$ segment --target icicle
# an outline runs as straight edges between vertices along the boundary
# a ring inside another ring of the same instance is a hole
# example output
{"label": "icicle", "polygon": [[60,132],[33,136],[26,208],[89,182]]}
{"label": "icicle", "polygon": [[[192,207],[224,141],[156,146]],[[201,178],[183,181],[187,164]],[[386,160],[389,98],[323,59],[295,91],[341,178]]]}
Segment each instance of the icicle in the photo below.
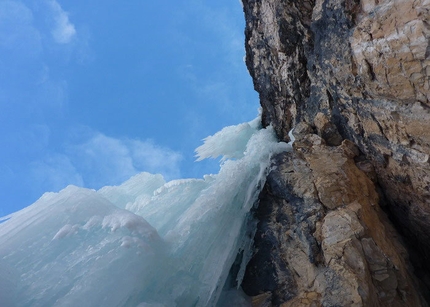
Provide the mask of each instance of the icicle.
{"label": "icicle", "polygon": [[237,279],[241,280],[250,254],[252,231],[247,226],[250,210],[255,203],[266,179],[271,155],[279,151],[290,150],[291,144],[277,142],[272,127],[261,129],[259,117],[251,122],[225,128],[216,134],[205,139],[205,143],[197,149],[198,160],[210,157],[223,156],[219,174],[206,176],[202,179],[183,179],[165,183],[161,176],[143,173],[134,177],[117,187],[105,187],[97,191],[70,186],[58,193],[46,193],[36,203],[10,216],[0,224],[0,286],[8,284],[8,291],[0,293],[0,301],[9,302],[18,306],[205,306],[215,306],[233,263],[239,251],[244,253]]}

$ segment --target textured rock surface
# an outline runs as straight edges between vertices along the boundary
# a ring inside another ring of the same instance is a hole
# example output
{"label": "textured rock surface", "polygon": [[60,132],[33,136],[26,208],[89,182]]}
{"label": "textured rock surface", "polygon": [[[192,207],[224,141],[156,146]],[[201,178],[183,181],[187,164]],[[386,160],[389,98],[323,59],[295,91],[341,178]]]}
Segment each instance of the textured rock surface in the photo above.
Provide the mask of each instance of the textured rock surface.
{"label": "textured rock surface", "polygon": [[358,151],[350,141],[344,140],[340,146],[328,146],[321,137],[315,134],[308,134],[295,141],[295,152],[280,154],[273,159],[274,168],[270,174],[263,194],[262,193],[258,214],[260,221],[255,239],[256,252],[249,264],[242,287],[248,295],[255,296],[265,293],[268,306],[421,306],[419,294],[415,289],[416,285],[407,267],[407,253],[401,244],[395,231],[378,205],[379,197],[372,182],[363,171],[356,166],[354,159]]}
{"label": "textured rock surface", "polygon": [[[430,0],[316,0],[304,1],[282,0],[243,0],[246,23],[246,62],[263,107],[263,124],[273,124],[280,140],[288,140],[288,131],[294,127],[301,140],[296,143],[296,154],[275,157],[274,162],[277,168],[270,175],[257,215],[261,220],[256,239],[256,253],[249,265],[244,287],[251,295],[265,295],[258,298],[274,305],[297,306],[345,306],[421,306],[414,288],[424,295],[428,292],[430,265],[425,259],[430,259]],[[396,238],[399,231],[404,237],[420,282],[419,288],[412,280],[406,252]],[[395,231],[379,208],[384,205],[395,226]]]}

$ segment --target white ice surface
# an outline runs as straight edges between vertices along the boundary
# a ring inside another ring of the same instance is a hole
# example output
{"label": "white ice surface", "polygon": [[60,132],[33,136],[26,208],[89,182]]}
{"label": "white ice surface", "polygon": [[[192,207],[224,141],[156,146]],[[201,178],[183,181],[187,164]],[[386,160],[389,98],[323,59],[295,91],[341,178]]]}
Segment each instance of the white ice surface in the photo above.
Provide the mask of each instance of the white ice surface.
{"label": "white ice surface", "polygon": [[[247,256],[251,243],[251,235],[246,226],[250,210],[255,203],[266,178],[270,154],[289,149],[288,144],[276,142],[272,128],[260,129],[258,119],[241,125],[228,127],[205,140],[205,144],[196,149],[200,158],[224,156],[219,174],[206,176],[202,179],[183,179],[165,183],[162,176],[143,173],[133,177],[120,186],[103,188],[98,191],[70,186],[57,193],[46,193],[34,204],[9,216],[8,220],[0,223],[0,306],[140,306],[166,307],[175,306],[215,306],[232,265],[239,251],[244,250]],[[243,276],[244,263],[238,277]]]}

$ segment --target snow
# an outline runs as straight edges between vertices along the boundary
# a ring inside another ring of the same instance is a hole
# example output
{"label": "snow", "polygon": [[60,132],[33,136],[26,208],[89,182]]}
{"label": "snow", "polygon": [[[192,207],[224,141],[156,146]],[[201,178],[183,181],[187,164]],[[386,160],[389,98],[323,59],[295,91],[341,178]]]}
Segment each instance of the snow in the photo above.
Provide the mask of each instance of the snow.
{"label": "snow", "polygon": [[143,173],[135,176],[118,186],[108,186],[97,191],[70,186],[57,193],[46,193],[36,202],[27,208],[1,219],[0,228],[0,306],[153,306],[225,306],[234,301],[239,306],[246,306],[250,301],[238,291],[223,288],[229,278],[229,271],[240,251],[243,255],[238,275],[234,277],[240,282],[251,251],[254,222],[249,213],[256,202],[267,175],[270,157],[274,153],[290,149],[289,145],[277,142],[272,128],[262,129],[258,118],[251,122],[225,128],[216,134],[205,139],[205,143],[196,150],[199,159],[222,156],[220,171],[215,175],[207,175],[200,179],[184,179],[165,182],[161,175]]}

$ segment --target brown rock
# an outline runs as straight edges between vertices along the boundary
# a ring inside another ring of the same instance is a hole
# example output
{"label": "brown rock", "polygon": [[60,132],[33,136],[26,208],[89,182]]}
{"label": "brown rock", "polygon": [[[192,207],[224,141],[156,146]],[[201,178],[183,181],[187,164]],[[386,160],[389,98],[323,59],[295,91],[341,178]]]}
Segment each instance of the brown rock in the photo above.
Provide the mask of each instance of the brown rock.
{"label": "brown rock", "polygon": [[[291,300],[300,297],[301,289],[311,283],[330,284],[333,302],[337,292],[341,297],[343,292],[334,288],[335,280],[346,278],[348,284],[350,304],[366,304],[367,297],[378,296],[376,306],[400,304],[399,292],[405,299],[407,290],[418,287],[406,281],[407,266],[398,266],[406,261],[408,253],[398,244],[390,245],[386,238],[400,236],[381,215],[378,205],[384,205],[398,230],[404,236],[421,280],[421,294],[430,293],[430,262],[424,260],[430,257],[430,0],[317,0],[313,1],[273,0],[243,0],[246,23],[246,62],[263,107],[263,125],[272,124],[280,140],[289,140],[288,133],[298,122],[295,158],[284,158],[275,161],[280,173],[288,170],[288,176],[281,175],[284,187],[276,186],[277,200],[263,201],[278,215],[278,221],[267,224],[268,231],[275,231],[272,227],[280,227],[284,232],[291,231],[289,237],[275,236],[282,248],[277,250],[279,260],[300,262],[298,255],[303,253],[327,267],[327,271],[292,269],[287,274],[292,282],[286,296]],[[347,216],[354,222],[354,213],[365,230],[365,237],[349,237],[344,233],[346,242],[329,245],[332,222]],[[372,270],[375,256],[379,248],[386,257],[386,266],[379,271]],[[358,264],[351,278],[339,273],[342,269],[353,265],[354,261]],[[298,212],[311,221],[290,223],[297,218]],[[300,237],[315,233],[316,244]],[[342,256],[335,261],[321,252],[325,247],[334,258]],[[360,261],[366,263],[363,275],[355,271],[362,267]],[[279,222],[280,216],[288,216],[288,222]],[[318,292],[326,302],[332,302],[322,292]],[[292,195],[297,198],[293,203],[279,200],[291,199]],[[356,287],[359,283],[363,292],[359,294]],[[264,218],[274,217],[267,212]],[[315,281],[307,280],[316,275]],[[358,209],[350,209],[353,203]]]}
{"label": "brown rock", "polygon": [[343,140],[336,127],[324,114],[320,112],[315,116],[314,121],[314,125],[316,126],[319,136],[320,136],[325,140],[328,145],[336,146],[341,144],[342,140]]}
{"label": "brown rock", "polygon": [[263,194],[260,198],[260,203],[257,215],[260,220],[255,238],[256,253],[249,263],[242,286],[246,293],[252,296],[271,291],[270,306],[421,306],[420,298],[414,288],[414,282],[408,269],[407,254],[400,244],[392,227],[378,205],[378,195],[372,182],[355,164],[351,153],[354,147],[346,141],[337,147],[325,145],[317,135],[306,135],[295,146],[297,151],[290,153],[283,153],[275,157],[273,163],[278,166],[270,172]]}

